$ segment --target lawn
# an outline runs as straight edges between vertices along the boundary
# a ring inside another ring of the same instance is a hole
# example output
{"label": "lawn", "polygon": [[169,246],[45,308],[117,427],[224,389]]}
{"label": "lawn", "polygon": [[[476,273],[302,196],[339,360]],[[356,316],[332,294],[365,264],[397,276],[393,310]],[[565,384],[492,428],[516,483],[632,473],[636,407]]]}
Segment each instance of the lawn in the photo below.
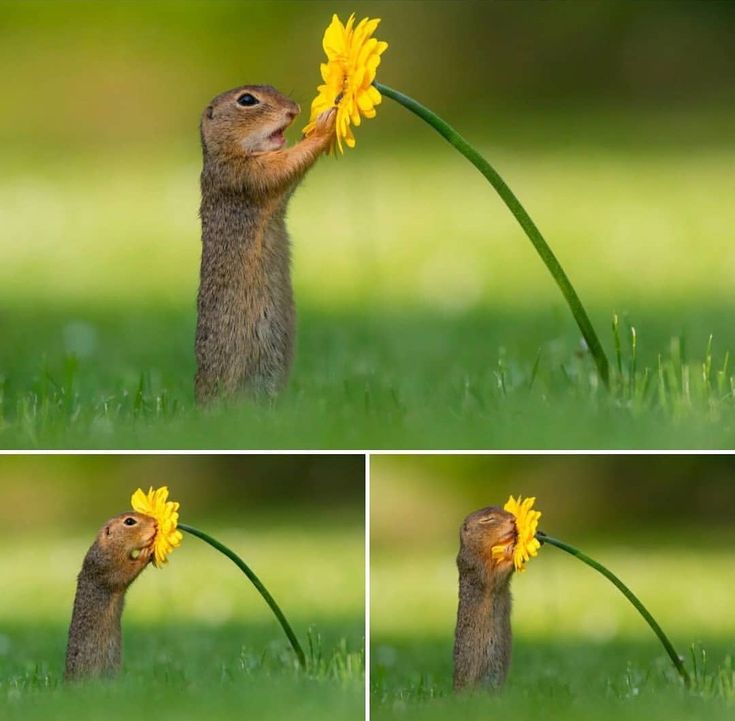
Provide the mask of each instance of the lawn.
{"label": "lawn", "polygon": [[[363,535],[359,526],[322,532],[306,523],[296,532],[273,525],[241,532],[229,528],[209,529],[251,563],[286,612],[308,654],[308,670],[301,671],[281,631],[262,600],[232,564],[195,539],[188,537],[164,570],[148,569],[129,591],[123,620],[124,670],[117,680],[69,687],[62,682],[64,652],[76,574],[89,541],[87,537],[54,538],[46,531],[37,538],[16,539],[12,555],[5,541],[0,569],[4,589],[0,601],[0,716],[4,719],[124,719],[142,711],[162,719],[200,718],[224,719],[245,717],[310,721],[315,718],[364,719],[364,599],[362,567]],[[309,564],[313,573],[294,573]]]}
{"label": "lawn", "polygon": [[735,442],[735,402],[729,352],[735,349],[732,234],[734,207],[717,201],[735,191],[731,112],[547,113],[537,117],[494,116],[492,128],[470,123],[462,129],[497,166],[545,234],[587,305],[614,368],[611,393],[600,387],[577,330],[551,279],[507,210],[470,166],[417,121],[410,135],[392,136],[392,126],[411,123],[387,103],[377,124],[365,128],[358,148],[342,161],[323,160],[296,195],[290,211],[299,324],[297,359],[289,388],[271,408],[239,403],[202,412],[193,404],[195,301],[198,267],[197,177],[199,161],[196,141],[89,154],[72,149],[14,148],[0,183],[0,447],[135,448],[569,448],[732,447]]}
{"label": "lawn", "polygon": [[452,549],[413,547],[399,558],[389,545],[373,552],[371,592],[372,663],[371,680],[372,716],[377,721],[400,721],[466,718],[665,719],[731,719],[735,702],[735,628],[730,610],[735,599],[730,556],[725,547],[704,555],[680,543],[628,537],[624,544],[591,542],[579,544],[595,558],[606,563],[636,591],[667,632],[682,655],[693,678],[692,690],[684,689],[663,650],[648,627],[616,589],[590,569],[553,548],[544,548],[524,574],[514,579],[513,658],[508,684],[499,695],[481,693],[456,696],[451,692],[452,636],[456,607],[456,577]]}
{"label": "lawn", "polygon": [[[516,719],[556,718],[562,719],[731,719],[735,702],[735,672],[732,661],[732,648],[713,640],[706,643],[707,664],[691,691],[685,691],[652,644],[615,642],[602,647],[597,644],[566,642],[542,643],[522,636],[515,641],[512,676],[501,694],[478,693],[453,696],[451,689],[451,646],[422,639],[410,648],[387,640],[382,652],[378,651],[373,673],[372,716],[376,721],[424,719],[438,721],[460,718],[506,717]],[[391,666],[384,669],[379,666],[381,658],[390,660]]]}

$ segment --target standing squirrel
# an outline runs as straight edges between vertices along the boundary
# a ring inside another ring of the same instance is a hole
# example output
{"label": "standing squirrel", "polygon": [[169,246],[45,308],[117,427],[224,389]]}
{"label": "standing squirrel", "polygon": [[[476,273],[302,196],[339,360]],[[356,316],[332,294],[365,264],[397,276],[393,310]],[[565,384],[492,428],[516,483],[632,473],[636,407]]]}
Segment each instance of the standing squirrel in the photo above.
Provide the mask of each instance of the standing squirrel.
{"label": "standing squirrel", "polygon": [[[467,516],[460,529],[460,548],[457,558],[459,577],[459,599],[454,647],[454,690],[483,685],[496,688],[502,685],[509,670],[511,655],[511,604],[510,583],[514,567],[512,556],[512,545],[517,537],[514,515],[497,506],[489,506]],[[495,546],[509,544],[505,556],[494,559],[491,549]]]}
{"label": "standing squirrel", "polygon": [[215,97],[203,112],[200,126],[204,165],[201,175],[201,200],[202,248],[196,339],[197,369],[194,392],[199,403],[244,390],[255,396],[271,397],[286,383],[293,356],[295,313],[290,272],[290,243],[284,219],[289,199],[301,179],[333,141],[336,111],[332,109],[319,116],[314,133],[287,149],[283,133],[301,111],[299,105],[269,85],[251,85],[230,90]]}
{"label": "standing squirrel", "polygon": [[79,575],[68,639],[65,678],[71,680],[91,676],[111,676],[117,672],[121,663],[121,618],[126,590],[153,558],[153,543],[157,528],[154,518],[136,513],[124,513],[109,520],[101,529],[85,557]]}

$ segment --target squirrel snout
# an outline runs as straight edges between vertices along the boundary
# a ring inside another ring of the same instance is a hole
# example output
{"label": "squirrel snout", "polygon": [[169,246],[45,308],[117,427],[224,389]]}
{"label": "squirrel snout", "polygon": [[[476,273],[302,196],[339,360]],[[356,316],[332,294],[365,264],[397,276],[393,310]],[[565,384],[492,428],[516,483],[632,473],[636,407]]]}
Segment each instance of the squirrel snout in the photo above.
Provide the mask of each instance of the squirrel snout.
{"label": "squirrel snout", "polygon": [[295,119],[301,112],[301,108],[300,104],[288,98],[288,102],[285,104],[287,117],[291,120]]}

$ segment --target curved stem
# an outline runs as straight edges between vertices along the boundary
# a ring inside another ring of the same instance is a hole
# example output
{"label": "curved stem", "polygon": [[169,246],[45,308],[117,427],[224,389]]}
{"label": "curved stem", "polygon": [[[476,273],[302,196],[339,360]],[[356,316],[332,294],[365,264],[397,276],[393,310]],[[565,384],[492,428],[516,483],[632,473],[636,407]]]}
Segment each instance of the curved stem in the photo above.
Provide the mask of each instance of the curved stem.
{"label": "curved stem", "polygon": [[302,668],[306,668],[306,661],[304,652],[301,646],[285,616],[276,602],[257,576],[241,558],[226,546],[204,532],[185,524],[179,523],[178,528],[191,534],[201,539],[225,555],[237,565],[254,585],[275,615],[289,640]]}
{"label": "curved stem", "polygon": [[548,543],[557,547],[576,557],[603,575],[615,585],[631,603],[646,621],[662,643],[672,662],[686,686],[690,686],[690,677],[681,659],[661,627],[647,609],[632,591],[614,574],[601,564],[569,544],[549,536],[542,532],[537,532],[536,536],[543,543]]}
{"label": "curved stem", "polygon": [[609,388],[609,366],[607,357],[589,318],[573,286],[553,252],[519,200],[496,171],[455,129],[426,107],[402,93],[375,81],[374,86],[382,93],[393,99],[424,120],[461,153],[483,174],[500,196],[523,229],[559,287],[574,317],[592,355],[599,375],[605,386]]}

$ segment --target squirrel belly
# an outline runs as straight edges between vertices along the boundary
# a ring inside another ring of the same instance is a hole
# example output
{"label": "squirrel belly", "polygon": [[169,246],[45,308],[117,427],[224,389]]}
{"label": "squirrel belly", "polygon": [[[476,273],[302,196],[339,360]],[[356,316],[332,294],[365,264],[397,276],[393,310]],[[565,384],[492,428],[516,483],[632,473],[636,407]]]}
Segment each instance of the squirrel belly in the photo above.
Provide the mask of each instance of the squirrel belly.
{"label": "squirrel belly", "polygon": [[459,690],[467,687],[484,686],[497,689],[504,683],[510,666],[512,641],[511,622],[511,597],[509,580],[505,580],[500,587],[489,585],[475,576],[460,578],[460,587],[454,650],[454,689]]}
{"label": "squirrel belly", "polygon": [[124,592],[114,592],[97,584],[84,576],[84,571],[79,576],[67,648],[65,679],[70,680],[85,677],[114,676],[120,668],[122,651],[121,620],[124,603]]}
{"label": "squirrel belly", "polygon": [[245,193],[212,196],[203,191],[201,211],[203,244],[197,310],[196,354],[197,358],[196,393],[198,401],[204,402],[218,395],[232,396],[242,389],[254,396],[274,396],[285,384],[292,364],[295,332],[295,311],[290,271],[290,241],[285,224],[286,198],[266,204],[253,202]]}
{"label": "squirrel belly", "polygon": [[237,87],[214,98],[203,113],[200,126],[203,156],[201,195],[202,252],[197,309],[195,396],[201,405],[221,396],[232,396],[241,391],[256,397],[272,397],[286,384],[293,358],[295,317],[290,265],[290,241],[284,220],[288,202],[300,181],[330,144],[334,134],[335,110],[328,111],[318,118],[314,132],[287,149],[283,132],[301,111],[298,105],[269,85],[256,85]]}

